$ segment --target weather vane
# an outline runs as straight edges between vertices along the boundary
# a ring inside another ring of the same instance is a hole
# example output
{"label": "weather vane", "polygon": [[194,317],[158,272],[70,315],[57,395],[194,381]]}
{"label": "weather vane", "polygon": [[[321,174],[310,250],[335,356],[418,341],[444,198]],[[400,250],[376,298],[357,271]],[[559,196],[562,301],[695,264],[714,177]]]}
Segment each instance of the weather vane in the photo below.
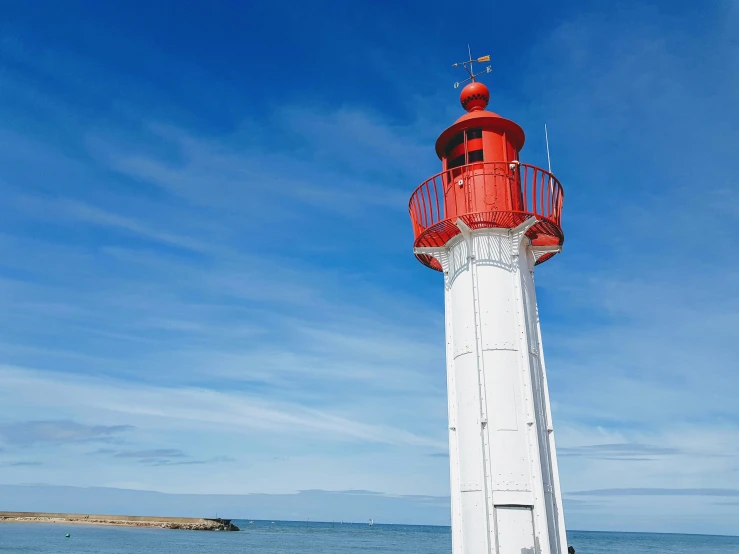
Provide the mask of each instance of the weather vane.
{"label": "weather vane", "polygon": [[487,66],[484,71],[477,74],[473,74],[473,68],[472,64],[475,62],[490,62],[490,56],[488,55],[473,59],[471,55],[470,47],[468,44],[468,50],[469,60],[464,62],[454,63],[453,67],[463,66],[470,76],[467,79],[453,83],[455,89],[467,81],[475,82],[476,77],[483,73],[492,73],[492,66]]}

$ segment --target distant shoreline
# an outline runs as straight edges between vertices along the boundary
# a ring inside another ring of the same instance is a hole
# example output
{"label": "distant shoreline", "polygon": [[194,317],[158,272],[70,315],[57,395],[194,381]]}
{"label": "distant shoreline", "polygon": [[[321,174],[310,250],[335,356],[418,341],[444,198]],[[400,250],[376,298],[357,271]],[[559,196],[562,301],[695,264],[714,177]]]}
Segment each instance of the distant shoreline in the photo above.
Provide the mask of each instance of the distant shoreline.
{"label": "distant shoreline", "polygon": [[239,528],[232,524],[230,519],[212,518],[186,518],[155,516],[132,516],[89,514],[53,513],[33,512],[12,512],[0,511],[0,522],[76,524],[141,527],[211,531],[239,531]]}

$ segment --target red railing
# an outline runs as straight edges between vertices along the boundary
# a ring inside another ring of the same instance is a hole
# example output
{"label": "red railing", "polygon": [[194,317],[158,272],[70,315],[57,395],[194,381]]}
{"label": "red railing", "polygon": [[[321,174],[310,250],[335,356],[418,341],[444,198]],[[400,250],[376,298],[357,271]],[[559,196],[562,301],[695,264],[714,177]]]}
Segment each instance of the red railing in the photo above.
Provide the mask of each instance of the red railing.
{"label": "red railing", "polygon": [[[561,215],[564,193],[561,185],[554,175],[537,167],[517,162],[477,162],[442,172],[428,179],[415,190],[410,199],[409,210],[413,227],[415,247],[441,247],[460,230],[455,224],[459,218],[472,229],[489,227],[512,228],[534,215],[540,221],[527,232],[535,243],[547,245],[562,244]],[[418,258],[423,263],[435,269],[441,269],[432,257],[420,254]],[[548,256],[539,259],[544,261]]]}

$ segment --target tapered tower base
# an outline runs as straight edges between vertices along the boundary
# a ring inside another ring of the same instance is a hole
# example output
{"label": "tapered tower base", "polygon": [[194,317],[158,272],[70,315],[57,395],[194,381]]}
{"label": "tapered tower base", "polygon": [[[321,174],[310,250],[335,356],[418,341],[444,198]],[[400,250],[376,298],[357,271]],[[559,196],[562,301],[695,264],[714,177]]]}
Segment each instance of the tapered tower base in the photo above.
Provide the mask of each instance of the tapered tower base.
{"label": "tapered tower base", "polygon": [[483,229],[471,231],[460,219],[456,223],[462,232],[441,248],[416,248],[416,253],[434,256],[444,272],[445,294],[453,553],[460,554],[563,554],[567,548],[556,457],[533,277],[533,269],[538,257],[552,254],[552,247],[533,247],[526,233],[538,220],[533,217],[514,229]]}

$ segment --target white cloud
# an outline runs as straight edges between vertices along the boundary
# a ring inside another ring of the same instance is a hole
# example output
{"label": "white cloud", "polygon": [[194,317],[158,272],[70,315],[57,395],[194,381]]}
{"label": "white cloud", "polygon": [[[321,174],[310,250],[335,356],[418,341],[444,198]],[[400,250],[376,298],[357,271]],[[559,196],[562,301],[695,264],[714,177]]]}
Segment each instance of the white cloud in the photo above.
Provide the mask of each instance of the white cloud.
{"label": "white cloud", "polygon": [[[208,429],[218,429],[227,426],[233,432],[277,432],[289,435],[311,433],[321,441],[361,441],[436,448],[444,448],[444,440],[419,436],[403,429],[369,423],[324,410],[286,402],[266,401],[258,395],[201,388],[169,387],[133,384],[113,379],[105,380],[67,375],[62,383],[55,374],[2,366],[0,373],[7,385],[4,392],[5,405],[51,410],[58,406],[73,410],[77,405],[81,413],[107,414],[108,419],[136,422],[137,427],[148,424],[157,427],[186,429],[192,426]],[[116,430],[124,427],[112,426]]]}

